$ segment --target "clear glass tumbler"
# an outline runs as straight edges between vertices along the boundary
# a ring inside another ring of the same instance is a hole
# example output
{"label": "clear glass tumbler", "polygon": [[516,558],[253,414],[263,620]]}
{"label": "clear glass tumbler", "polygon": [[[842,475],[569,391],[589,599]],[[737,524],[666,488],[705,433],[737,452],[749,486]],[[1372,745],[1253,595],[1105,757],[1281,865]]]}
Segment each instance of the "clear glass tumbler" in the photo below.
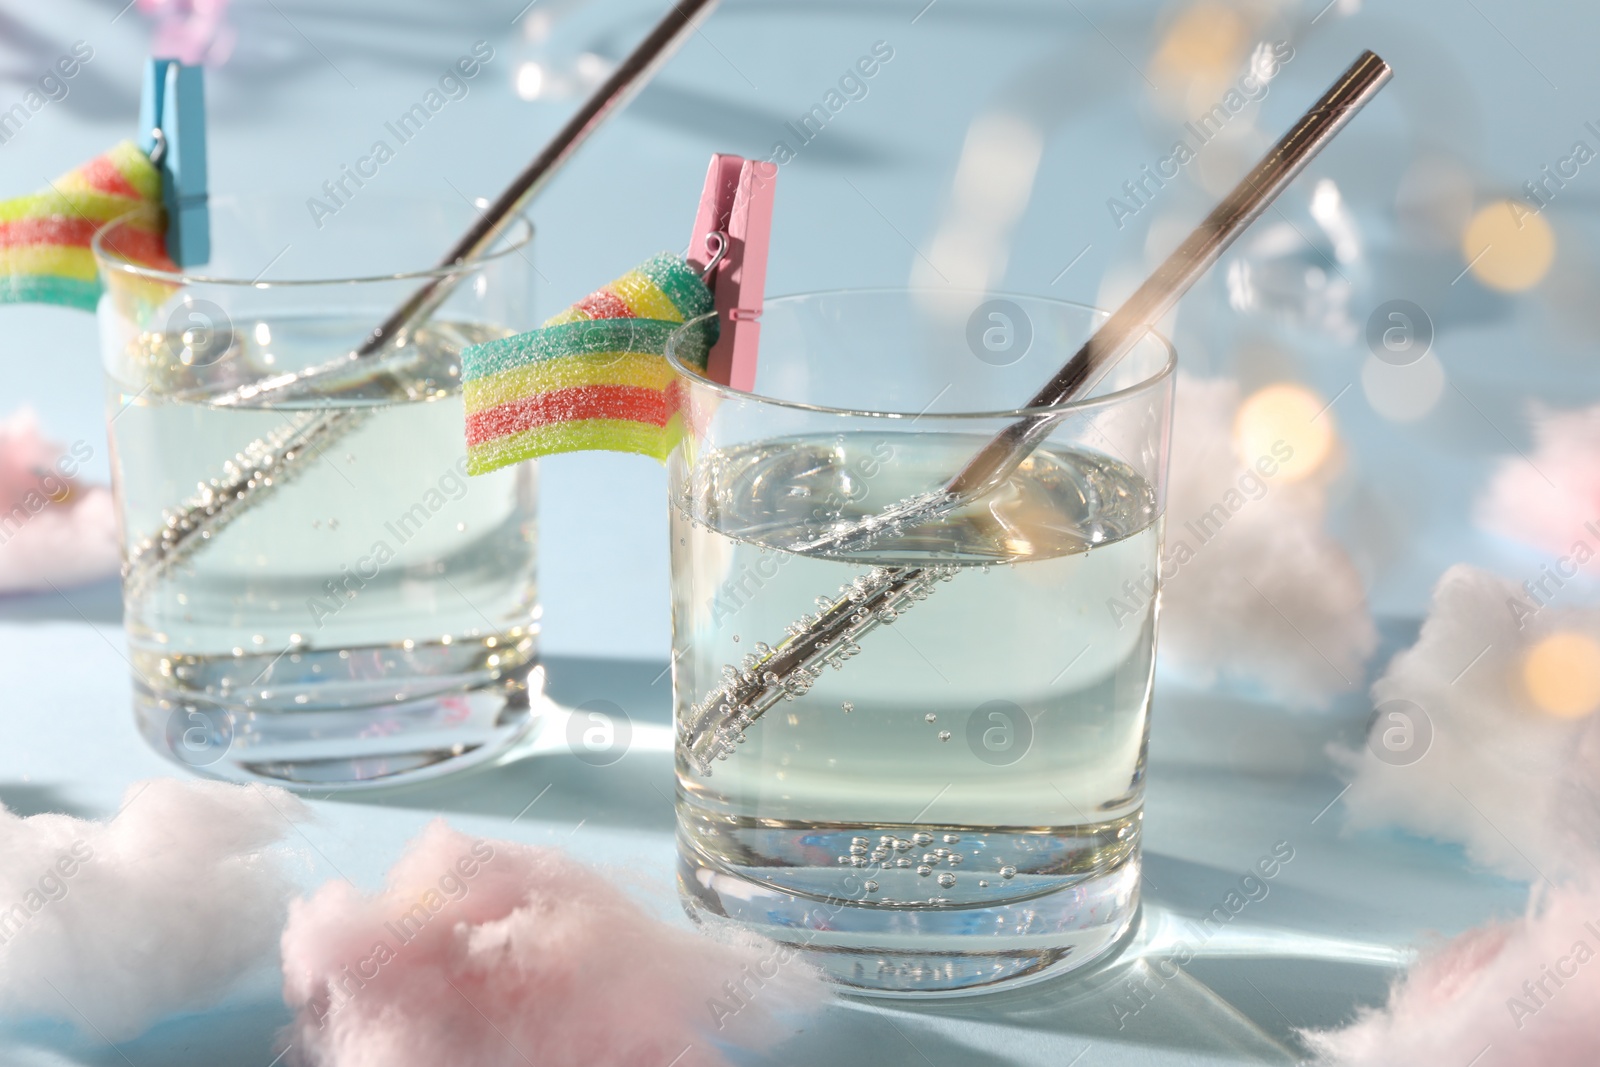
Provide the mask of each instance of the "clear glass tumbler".
{"label": "clear glass tumbler", "polygon": [[[1102,311],[1047,299],[945,291],[883,290],[811,294],[767,302],[754,392],[738,392],[700,376],[685,343],[668,348],[683,389],[688,435],[669,461],[680,890],[689,913],[702,923],[736,922],[795,946],[843,986],[878,994],[956,994],[1077,968],[1112,950],[1131,929],[1138,906],[1143,785],[1156,630],[1162,518],[1174,351],[1150,333],[1086,399],[1059,407],[1054,432],[999,488],[952,516],[885,535],[865,549],[829,554],[802,545],[904,499],[938,489],[996,433],[1104,320]],[[745,727],[739,742],[704,775],[695,760],[696,733],[725,681],[766,671],[764,659],[837,598],[864,587],[878,569],[913,565],[939,574],[924,597],[898,605],[826,667]]]}
{"label": "clear glass tumbler", "polygon": [[[309,212],[303,199],[213,198],[211,262],[183,273],[164,273],[131,263],[143,234],[125,221],[101,230],[93,245],[106,290],[99,307],[114,485],[125,551],[124,598],[138,728],[159,752],[209,775],[326,790],[420,779],[492,759],[530,730],[541,686],[535,572],[535,468],[529,463],[468,481],[458,359],[463,347],[531,326],[531,225],[521,218],[489,256],[470,265],[437,272],[430,265],[472,222],[475,206],[364,195],[347,200],[333,217]],[[452,285],[449,298],[402,346],[380,357],[351,358],[366,336],[422,284],[438,277]],[[188,521],[197,527],[178,553],[157,557],[145,549]],[[254,464],[264,464],[232,505],[221,485]]]}

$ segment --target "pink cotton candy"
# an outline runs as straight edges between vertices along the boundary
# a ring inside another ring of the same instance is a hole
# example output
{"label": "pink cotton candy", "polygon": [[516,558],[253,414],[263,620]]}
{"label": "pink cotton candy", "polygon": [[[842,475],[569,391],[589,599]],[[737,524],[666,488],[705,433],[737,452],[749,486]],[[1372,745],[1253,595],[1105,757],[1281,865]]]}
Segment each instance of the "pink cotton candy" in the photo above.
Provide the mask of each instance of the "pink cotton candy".
{"label": "pink cotton candy", "polygon": [[112,576],[117,570],[120,558],[111,493],[102,487],[84,487],[74,480],[81,465],[94,454],[86,442],[77,442],[69,449],[44,439],[34,413],[24,409],[0,423],[0,592],[43,591]]}
{"label": "pink cotton candy", "polygon": [[1538,408],[1532,412],[1534,445],[1528,456],[1510,455],[1501,460],[1475,511],[1478,523],[1486,529],[1586,566],[1595,574],[1600,556],[1600,405],[1568,412]]}
{"label": "pink cotton candy", "polygon": [[768,1045],[778,1036],[777,1015],[819,999],[822,985],[790,950],[754,937],[722,942],[654,920],[615,881],[555,850],[462,835],[436,820],[395,865],[382,892],[367,896],[346,882],[335,882],[293,905],[282,940],[286,1002],[299,1013],[289,1038],[293,1056],[314,1067],[527,1067],[667,1067],[718,1067],[725,1063],[719,1044]]}
{"label": "pink cotton candy", "polygon": [[1586,883],[1534,889],[1525,918],[1509,923],[1495,923],[1470,931],[1426,954],[1391,992],[1387,1008],[1363,1012],[1347,1030],[1304,1034],[1322,1064],[1340,1067],[1413,1067],[1432,1064],[1480,1067],[1591,1067],[1600,1062],[1600,896]]}
{"label": "pink cotton candy", "polygon": [[157,57],[178,59],[186,64],[219,66],[228,59],[236,42],[237,32],[226,20],[228,0],[138,0],[138,11],[156,19],[156,29],[150,53]]}

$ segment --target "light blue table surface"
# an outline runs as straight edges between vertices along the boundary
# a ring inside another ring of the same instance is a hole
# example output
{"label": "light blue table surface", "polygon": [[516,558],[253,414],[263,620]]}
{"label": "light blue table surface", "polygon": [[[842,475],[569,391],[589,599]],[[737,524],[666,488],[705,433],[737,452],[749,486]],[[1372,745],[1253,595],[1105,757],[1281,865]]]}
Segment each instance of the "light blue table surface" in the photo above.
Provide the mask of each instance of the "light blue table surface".
{"label": "light blue table surface", "polygon": [[[995,288],[1096,302],[1113,299],[1208,203],[1188,175],[1119,231],[1104,201],[1171,145],[1176,125],[1152,107],[1143,72],[1163,5],[1102,0],[730,0],[622,116],[598,135],[536,204],[539,315],[549,314],[651,252],[682,246],[710,151],[760,156],[876,41],[890,42],[895,57],[782,173],[768,293],[908,282],[951,209],[953,177],[972,126],[995,112],[1021,116],[1042,138],[1042,156],[1017,218],[994,231],[1004,253]],[[1491,463],[1529,445],[1528,403],[1592,404],[1594,228],[1600,169],[1583,171],[1547,213],[1560,244],[1551,282],[1520,298],[1493,293],[1464,276],[1458,252],[1417,247],[1397,226],[1396,186],[1422,152],[1469,167],[1479,196],[1512,194],[1600,120],[1600,67],[1592,59],[1600,13],[1556,0],[1435,0],[1394,3],[1280,3],[1277,19],[1297,52],[1264,101],[1260,128],[1275,135],[1361,48],[1374,47],[1397,67],[1396,83],[1307,175],[1337,180],[1366,243],[1349,310],[1356,323],[1391,296],[1419,301],[1433,316],[1449,387],[1425,419],[1397,424],[1373,412],[1356,382],[1366,347],[1230,310],[1219,270],[1190,295],[1171,328],[1187,368],[1256,382],[1293,377],[1332,397],[1348,452],[1331,522],[1362,569],[1385,635],[1367,681],[1412,640],[1431,585],[1451,562],[1470,561],[1516,577],[1537,573],[1541,557],[1473,529],[1471,502]],[[1359,686],[1324,713],[1292,712],[1238,691],[1196,689],[1161,675],[1148,781],[1145,926],[1132,952],[1106,974],[930,1006],[836,1003],[762,1063],[1153,1065],[1295,1062],[1295,1028],[1334,1025],[1382,997],[1401,949],[1520,909],[1525,887],[1472,871],[1457,850],[1392,834],[1346,834],[1328,744],[1360,745],[1371,706]],[[541,464],[540,565],[553,720],[584,700],[613,700],[639,724],[632,750],[609,768],[576,762],[554,740],[493,771],[393,793],[312,801],[306,889],[341,873],[372,887],[419,827],[439,813],[466,832],[558,845],[655,877],[669,914],[673,865],[664,476],[641,458],[583,454]],[[513,81],[522,61],[622,55],[661,9],[641,0],[531,4],[554,17],[548,42],[529,43],[521,1],[235,0],[236,52],[210,79],[212,189],[311,196],[478,39],[497,50],[484,75],[379,175],[387,193],[492,195],[566,116],[572,99],[520,100]],[[174,772],[134,735],[116,587],[107,583],[47,597],[0,598],[0,799],[15,810],[108,815],[130,781]],[[23,193],[132,133],[149,23],[116,0],[0,3],[0,108],[75,39],[96,50],[65,100],[51,103],[0,147],[0,190]],[[210,1013],[175,1019],[112,1050],[60,1026],[19,1022],[0,1031],[0,1064],[268,1065],[287,1014],[265,967]],[[0,308],[0,414],[31,405],[54,437],[91,443],[90,479],[108,476],[93,317],[48,307]],[[1293,844],[1294,862],[1143,1011],[1120,1028],[1111,999],[1183,918],[1206,914],[1277,841]],[[1285,198],[1284,217],[1305,222],[1304,190]],[[550,792],[525,818],[510,820],[547,785]]]}

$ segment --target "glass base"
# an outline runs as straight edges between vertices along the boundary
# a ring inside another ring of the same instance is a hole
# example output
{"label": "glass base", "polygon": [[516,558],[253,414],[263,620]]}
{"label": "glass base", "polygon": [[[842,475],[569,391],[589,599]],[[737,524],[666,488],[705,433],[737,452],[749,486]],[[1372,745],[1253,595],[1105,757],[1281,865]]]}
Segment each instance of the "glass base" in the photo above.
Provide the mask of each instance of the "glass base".
{"label": "glass base", "polygon": [[144,739],[161,754],[196,773],[237,782],[260,782],[299,791],[322,792],[396,786],[432,779],[495,761],[528,736],[539,721],[544,685],[544,667],[535,661],[510,672],[450,679],[433,676],[419,687],[417,679],[386,679],[382,687],[367,682],[343,689],[326,683],[317,688],[318,699],[298,705],[227,703],[183,689],[155,689],[135,681],[134,702],[136,725]]}
{"label": "glass base", "polygon": [[[1007,988],[1066,973],[1106,959],[1126,941],[1138,911],[1141,864],[1137,847],[1127,851],[1114,866],[1068,880],[1015,877],[1011,892],[979,902],[866,900],[866,890],[843,897],[796,888],[809,881],[819,885],[839,880],[838,869],[785,869],[763,875],[761,868],[732,869],[679,840],[679,889],[686,912],[698,923],[709,926],[732,923],[798,949],[801,956],[846,992],[883,997],[956,996]],[[846,875],[877,892],[878,879],[900,872],[866,869]],[[789,886],[775,884],[774,876],[781,876]]]}

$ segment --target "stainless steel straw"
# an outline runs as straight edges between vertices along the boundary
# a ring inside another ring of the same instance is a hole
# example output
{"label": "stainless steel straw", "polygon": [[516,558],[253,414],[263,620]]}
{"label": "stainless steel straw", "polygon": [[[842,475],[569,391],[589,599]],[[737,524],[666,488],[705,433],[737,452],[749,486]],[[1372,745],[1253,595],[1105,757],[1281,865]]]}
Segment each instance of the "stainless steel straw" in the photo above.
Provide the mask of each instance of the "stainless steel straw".
{"label": "stainless steel straw", "polygon": [[[1266,154],[1253,169],[1027,404],[1026,411],[1055,408],[1091,390],[1176,302],[1393,75],[1388,63],[1366,50]],[[789,636],[748,669],[724,668],[725,683],[692,708],[679,725],[680,738],[701,774],[710,774],[713,761],[728,757],[751,724],[779,701],[806,693],[827,665],[839,667],[859,650],[858,639],[929,595],[939,581],[953,578],[958,567],[937,566],[879,567],[856,579],[815,616],[804,616],[789,627]],[[1025,415],[998,433],[941,490],[903,501],[868,519],[845,524],[795,550],[825,554],[861,550],[889,534],[950,514],[1000,486],[1068,413],[1043,410]]]}
{"label": "stainless steel straw", "polygon": [[[156,577],[206,543],[235,518],[315,460],[323,450],[365,422],[365,414],[349,408],[341,411],[300,411],[288,419],[283,428],[250,444],[225,465],[220,476],[198,486],[196,494],[163,513],[163,527],[131,548],[124,569],[124,581],[131,589]],[[635,95],[716,6],[717,0],[676,0],[667,14],[518,175],[441,260],[437,269],[444,271],[479,258],[499,239],[521,210],[536,196],[590,135]],[[412,332],[445,302],[462,275],[456,272],[431,276],[339,366],[404,347]],[[303,382],[305,375],[285,375],[213,400],[219,406],[259,403],[261,398]]]}

